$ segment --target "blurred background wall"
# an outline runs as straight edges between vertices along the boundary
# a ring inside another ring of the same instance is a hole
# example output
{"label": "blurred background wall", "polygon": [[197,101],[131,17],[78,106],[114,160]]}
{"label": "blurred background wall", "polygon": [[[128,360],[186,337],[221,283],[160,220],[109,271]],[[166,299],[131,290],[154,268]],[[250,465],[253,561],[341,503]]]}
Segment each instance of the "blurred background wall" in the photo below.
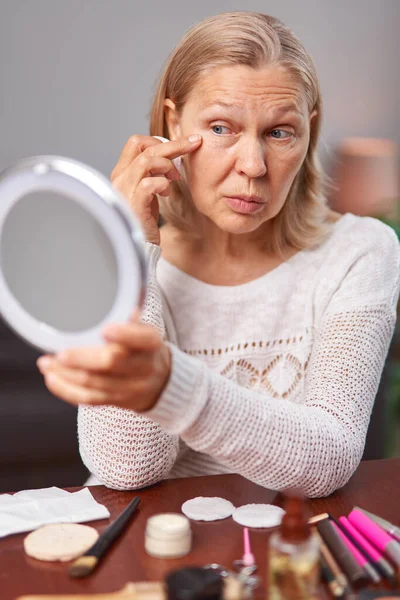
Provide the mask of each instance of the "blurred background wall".
{"label": "blurred background wall", "polygon": [[[82,160],[109,175],[126,140],[134,133],[147,133],[149,109],[155,82],[165,60],[187,28],[208,16],[221,12],[246,9],[268,13],[281,19],[294,30],[314,58],[319,73],[325,105],[325,115],[320,150],[324,165],[331,171],[336,147],[342,139],[352,136],[386,137],[400,144],[400,41],[400,0],[241,0],[162,1],[106,0],[0,0],[0,170],[21,157],[36,154],[58,154]],[[78,456],[74,409],[51,397],[46,391],[35,366],[37,355],[2,324],[0,328],[0,491],[50,485],[71,485],[83,483],[86,474]],[[386,410],[372,417],[380,438],[370,440],[368,459],[395,453],[393,440],[386,444],[388,414]],[[393,407],[400,392],[391,384]],[[379,400],[380,408],[388,403]]]}
{"label": "blurred background wall", "polygon": [[320,77],[325,103],[325,121],[321,149],[324,156],[342,137],[354,135],[389,137],[400,143],[400,82],[399,47],[400,0],[206,0],[198,1],[178,0],[142,2],[131,0],[0,0],[0,169],[22,156],[43,153],[55,153],[80,159],[109,174],[126,139],[133,133],[147,133],[149,108],[155,81],[166,58],[187,28],[210,15],[233,10],[254,10],[277,16],[293,29],[314,58]]}

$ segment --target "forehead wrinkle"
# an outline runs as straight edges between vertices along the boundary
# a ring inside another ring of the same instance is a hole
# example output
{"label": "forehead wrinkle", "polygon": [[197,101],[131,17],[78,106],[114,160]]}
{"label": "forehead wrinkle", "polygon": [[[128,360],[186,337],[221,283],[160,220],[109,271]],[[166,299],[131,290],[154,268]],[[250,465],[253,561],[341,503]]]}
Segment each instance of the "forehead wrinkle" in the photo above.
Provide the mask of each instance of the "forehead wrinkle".
{"label": "forehead wrinkle", "polygon": [[209,102],[205,101],[200,105],[200,110],[204,110],[210,108],[215,108],[213,107],[219,108],[230,111],[233,110],[237,110],[239,107],[235,104],[230,102],[226,102],[218,100],[217,100]]}
{"label": "forehead wrinkle", "polygon": [[[271,113],[271,118],[277,118],[286,115],[292,114],[303,117],[304,115],[296,103],[291,102],[280,106],[271,106],[270,101],[265,104],[263,102],[260,107],[265,113]],[[210,103],[205,102],[201,104],[200,109],[201,111],[210,109],[219,108],[225,111],[232,112],[243,113],[246,107],[232,103],[218,100]],[[280,100],[281,98],[275,100],[274,104]]]}
{"label": "forehead wrinkle", "polygon": [[281,101],[284,104],[276,109],[279,114],[286,113],[290,111],[303,114],[300,108],[302,102],[298,95],[298,90],[286,87],[284,89],[275,87],[271,89],[261,91],[260,86],[255,86],[255,94],[245,90],[234,90],[233,97],[224,97],[229,90],[216,89],[206,92],[200,103],[199,109],[202,111],[207,109],[216,108],[232,112],[241,112],[246,109],[246,104],[251,103],[253,106],[259,104],[263,110],[271,110],[271,104],[275,105]]}

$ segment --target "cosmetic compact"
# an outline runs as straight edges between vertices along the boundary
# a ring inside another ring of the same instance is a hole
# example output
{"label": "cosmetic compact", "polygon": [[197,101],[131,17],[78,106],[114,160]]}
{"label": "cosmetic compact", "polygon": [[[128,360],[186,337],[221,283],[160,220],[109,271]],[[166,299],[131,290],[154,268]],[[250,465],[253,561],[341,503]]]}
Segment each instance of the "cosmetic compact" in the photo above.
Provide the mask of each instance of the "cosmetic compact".
{"label": "cosmetic compact", "polygon": [[104,343],[100,330],[106,322],[122,322],[129,319],[133,311],[143,303],[146,283],[146,264],[144,250],[144,238],[139,224],[124,199],[105,176],[84,164],[74,160],[57,156],[35,156],[21,160],[0,174],[0,314],[9,326],[28,343],[45,352],[56,352],[69,347]]}
{"label": "cosmetic compact", "polygon": [[150,517],[147,521],[145,533],[145,550],[149,555],[160,558],[177,558],[187,555],[191,549],[191,530],[189,520],[184,516],[177,513],[162,513]]}

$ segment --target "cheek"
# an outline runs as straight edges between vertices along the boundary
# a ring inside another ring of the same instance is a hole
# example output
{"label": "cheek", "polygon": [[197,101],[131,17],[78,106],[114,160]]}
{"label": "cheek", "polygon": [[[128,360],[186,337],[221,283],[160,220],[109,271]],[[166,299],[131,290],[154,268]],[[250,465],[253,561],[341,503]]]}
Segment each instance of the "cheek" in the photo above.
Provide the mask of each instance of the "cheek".
{"label": "cheek", "polygon": [[224,178],[226,169],[225,167],[229,161],[227,150],[216,147],[204,140],[200,149],[191,155],[187,155],[185,158],[186,171],[190,184],[194,185],[201,184],[207,187],[208,186],[216,183],[220,180]]}
{"label": "cheek", "polygon": [[281,151],[270,157],[270,173],[273,178],[279,178],[284,177],[293,179],[303,163],[307,153],[307,147],[303,145],[302,147],[292,148],[286,151]]}

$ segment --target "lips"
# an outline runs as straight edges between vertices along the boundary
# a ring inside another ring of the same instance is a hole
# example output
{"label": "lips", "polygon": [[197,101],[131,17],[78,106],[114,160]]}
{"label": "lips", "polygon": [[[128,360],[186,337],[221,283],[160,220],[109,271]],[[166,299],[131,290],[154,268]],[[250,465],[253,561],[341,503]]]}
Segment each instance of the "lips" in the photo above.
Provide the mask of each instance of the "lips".
{"label": "lips", "polygon": [[257,196],[237,195],[233,195],[235,196],[228,196],[229,198],[242,200],[246,202],[254,202],[260,204],[265,204],[265,200],[261,197]]}
{"label": "lips", "polygon": [[260,197],[256,196],[237,196],[231,197],[227,196],[226,201],[229,207],[236,212],[242,214],[250,214],[258,211],[262,209],[266,202]]}

